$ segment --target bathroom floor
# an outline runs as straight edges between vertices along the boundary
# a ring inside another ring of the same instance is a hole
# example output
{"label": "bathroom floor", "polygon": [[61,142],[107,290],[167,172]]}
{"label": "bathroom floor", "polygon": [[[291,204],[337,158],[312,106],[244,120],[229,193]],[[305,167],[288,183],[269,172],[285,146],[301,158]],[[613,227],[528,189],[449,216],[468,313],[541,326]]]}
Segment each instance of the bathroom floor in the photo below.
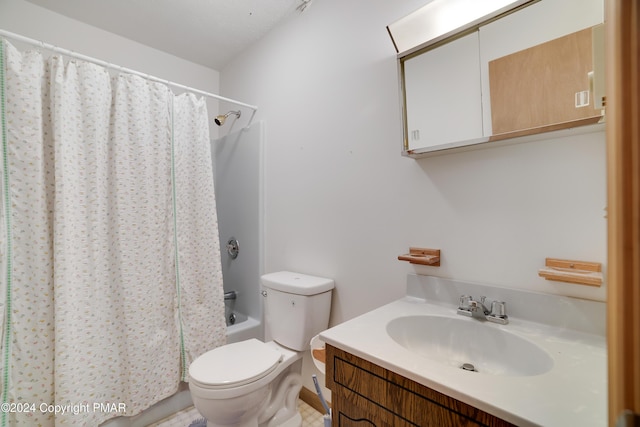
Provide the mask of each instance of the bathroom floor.
{"label": "bathroom floor", "polygon": [[[188,427],[195,420],[203,418],[193,406],[151,425],[147,427]],[[301,400],[298,400],[298,406],[303,419],[302,427],[323,427],[323,415]]]}

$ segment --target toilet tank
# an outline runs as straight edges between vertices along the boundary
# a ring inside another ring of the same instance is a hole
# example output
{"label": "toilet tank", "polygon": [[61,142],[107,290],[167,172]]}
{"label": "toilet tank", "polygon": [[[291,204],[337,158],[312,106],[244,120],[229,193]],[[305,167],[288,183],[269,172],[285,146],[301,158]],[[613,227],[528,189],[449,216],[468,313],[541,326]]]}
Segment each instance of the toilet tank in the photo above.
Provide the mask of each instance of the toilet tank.
{"label": "toilet tank", "polygon": [[302,351],[308,349],[311,338],[328,328],[331,304],[331,297],[334,280],[286,271],[264,274],[261,279],[264,290],[265,302],[265,323],[274,341],[281,345],[297,351]]}

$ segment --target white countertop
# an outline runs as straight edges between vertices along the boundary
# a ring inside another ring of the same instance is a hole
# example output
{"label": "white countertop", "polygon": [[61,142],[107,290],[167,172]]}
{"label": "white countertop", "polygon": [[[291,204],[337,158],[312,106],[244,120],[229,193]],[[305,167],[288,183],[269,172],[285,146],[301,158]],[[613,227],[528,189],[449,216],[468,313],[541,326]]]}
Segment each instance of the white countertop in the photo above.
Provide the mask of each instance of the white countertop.
{"label": "white countertop", "polygon": [[[515,313],[509,313],[509,324],[501,325],[485,322],[486,327],[503,329],[530,341],[548,353],[554,361],[552,369],[543,374],[532,376],[500,376],[466,371],[437,362],[406,349],[391,338],[386,331],[387,323],[394,318],[417,315],[432,315],[465,318],[456,314],[456,306],[412,296],[408,296],[324,331],[319,337],[325,342],[406,377],[428,387],[520,426],[607,426],[607,366],[605,338],[601,335],[519,319]],[[482,322],[482,320],[466,318],[470,321]]]}

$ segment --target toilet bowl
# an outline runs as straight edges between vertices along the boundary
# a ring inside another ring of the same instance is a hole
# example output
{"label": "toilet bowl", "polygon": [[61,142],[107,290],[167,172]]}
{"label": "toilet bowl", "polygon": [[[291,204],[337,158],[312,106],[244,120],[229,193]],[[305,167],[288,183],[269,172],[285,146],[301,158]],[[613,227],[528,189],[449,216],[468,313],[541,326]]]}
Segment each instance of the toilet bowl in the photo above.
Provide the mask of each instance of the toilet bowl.
{"label": "toilet bowl", "polygon": [[312,337],[328,327],[331,293],[335,283],[331,280],[289,272],[278,272],[262,276],[265,300],[265,324],[274,341],[265,342],[253,339],[225,345],[209,351],[197,358],[189,367],[189,386],[194,405],[201,415],[206,418],[208,427],[232,426],[237,427],[301,427],[302,419],[297,409],[297,401],[302,385],[302,356],[309,347],[309,342]]}
{"label": "toilet bowl", "polygon": [[[295,416],[298,395],[302,385],[302,379],[297,365],[301,363],[302,353],[289,350],[273,342],[264,343],[256,339],[226,345],[208,352],[194,361],[189,368],[190,378],[189,386],[194,405],[207,421],[209,427],[226,426],[236,426],[283,425],[286,420],[282,420],[288,411],[290,419]],[[274,408],[270,411],[265,411],[265,402],[281,400],[283,404],[282,408]],[[286,408],[287,400],[294,403]],[[281,410],[279,415],[274,409]]]}

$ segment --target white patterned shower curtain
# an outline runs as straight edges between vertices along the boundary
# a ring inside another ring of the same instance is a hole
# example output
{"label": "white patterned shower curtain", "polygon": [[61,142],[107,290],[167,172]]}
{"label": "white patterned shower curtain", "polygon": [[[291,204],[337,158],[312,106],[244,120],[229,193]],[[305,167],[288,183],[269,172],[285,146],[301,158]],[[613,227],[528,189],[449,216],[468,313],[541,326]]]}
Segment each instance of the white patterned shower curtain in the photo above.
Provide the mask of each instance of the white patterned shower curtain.
{"label": "white patterned shower curtain", "polygon": [[56,55],[48,59],[39,52],[20,52],[4,39],[0,47],[1,176],[2,192],[0,231],[0,389],[1,397],[0,426],[94,426],[114,416],[131,416],[177,391],[180,380],[187,380],[187,367],[196,356],[225,342],[223,291],[206,103],[190,94],[176,96],[164,85],[125,73],[112,77],[106,69],[88,62],[66,61]]}

